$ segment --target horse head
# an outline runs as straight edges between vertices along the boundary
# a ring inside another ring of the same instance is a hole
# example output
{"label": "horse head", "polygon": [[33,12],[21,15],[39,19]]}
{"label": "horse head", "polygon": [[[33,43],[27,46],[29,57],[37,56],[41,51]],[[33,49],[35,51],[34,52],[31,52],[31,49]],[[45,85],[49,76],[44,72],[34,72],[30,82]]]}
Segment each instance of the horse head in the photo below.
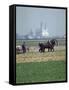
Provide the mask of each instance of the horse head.
{"label": "horse head", "polygon": [[50,41],[52,45],[57,45],[58,47],[58,41],[55,39],[53,39]]}
{"label": "horse head", "polygon": [[45,45],[43,43],[39,43],[39,46],[42,47]]}

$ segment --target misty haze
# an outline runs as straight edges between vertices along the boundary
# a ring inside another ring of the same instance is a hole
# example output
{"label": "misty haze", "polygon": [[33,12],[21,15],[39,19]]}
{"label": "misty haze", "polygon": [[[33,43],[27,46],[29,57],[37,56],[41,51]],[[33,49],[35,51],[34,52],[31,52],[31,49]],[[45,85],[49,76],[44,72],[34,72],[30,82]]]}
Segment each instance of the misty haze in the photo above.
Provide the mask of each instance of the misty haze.
{"label": "misty haze", "polygon": [[38,39],[52,37],[65,37],[65,27],[66,29],[65,22],[66,18],[65,17],[65,10],[61,9],[54,9],[44,8],[46,9],[42,8],[38,8],[24,7],[16,7],[16,38],[19,39],[19,38],[22,39],[34,39],[34,38]]}

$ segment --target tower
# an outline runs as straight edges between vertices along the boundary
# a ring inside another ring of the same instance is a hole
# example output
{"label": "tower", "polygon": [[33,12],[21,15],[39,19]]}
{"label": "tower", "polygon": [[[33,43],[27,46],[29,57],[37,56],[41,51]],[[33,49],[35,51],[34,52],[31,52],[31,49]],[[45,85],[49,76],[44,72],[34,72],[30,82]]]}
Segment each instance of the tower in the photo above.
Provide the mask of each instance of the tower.
{"label": "tower", "polygon": [[47,29],[46,26],[46,22],[44,27],[45,31]]}
{"label": "tower", "polygon": [[42,32],[43,26],[43,22],[41,22],[40,25],[40,35],[42,38]]}

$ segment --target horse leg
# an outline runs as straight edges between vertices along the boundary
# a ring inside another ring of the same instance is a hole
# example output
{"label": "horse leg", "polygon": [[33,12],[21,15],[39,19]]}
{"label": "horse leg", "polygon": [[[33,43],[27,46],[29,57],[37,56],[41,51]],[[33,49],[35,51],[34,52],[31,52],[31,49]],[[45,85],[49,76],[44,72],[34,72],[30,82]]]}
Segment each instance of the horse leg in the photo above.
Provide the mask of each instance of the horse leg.
{"label": "horse leg", "polygon": [[45,48],[44,47],[43,52],[45,52]]}
{"label": "horse leg", "polygon": [[49,53],[49,49],[48,47],[48,51]]}
{"label": "horse leg", "polygon": [[54,49],[53,47],[53,51],[54,53]]}
{"label": "horse leg", "polygon": [[41,49],[39,49],[39,52],[41,52]]}
{"label": "horse leg", "polygon": [[54,48],[52,48],[53,53],[54,52]]}
{"label": "horse leg", "polygon": [[39,50],[40,54],[42,51],[41,47]]}
{"label": "horse leg", "polygon": [[49,47],[48,49],[48,53],[50,51]]}

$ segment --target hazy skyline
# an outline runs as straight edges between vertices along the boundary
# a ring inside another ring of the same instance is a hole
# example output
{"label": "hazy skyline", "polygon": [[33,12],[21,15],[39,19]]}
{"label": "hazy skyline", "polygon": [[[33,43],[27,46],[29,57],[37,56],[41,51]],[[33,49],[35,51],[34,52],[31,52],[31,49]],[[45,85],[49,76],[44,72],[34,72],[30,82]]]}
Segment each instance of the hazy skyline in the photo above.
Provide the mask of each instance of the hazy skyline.
{"label": "hazy skyline", "polygon": [[65,27],[66,23],[65,20],[66,22],[65,10],[63,9],[57,9],[43,8],[38,8],[24,7],[16,7],[16,33],[18,33],[20,35],[24,35],[28,34],[31,30],[34,32],[38,30],[40,28],[40,24],[43,23],[43,28],[44,28],[46,24],[47,30],[47,31],[49,34],[49,36],[63,36],[65,34],[66,30],[66,25]]}

